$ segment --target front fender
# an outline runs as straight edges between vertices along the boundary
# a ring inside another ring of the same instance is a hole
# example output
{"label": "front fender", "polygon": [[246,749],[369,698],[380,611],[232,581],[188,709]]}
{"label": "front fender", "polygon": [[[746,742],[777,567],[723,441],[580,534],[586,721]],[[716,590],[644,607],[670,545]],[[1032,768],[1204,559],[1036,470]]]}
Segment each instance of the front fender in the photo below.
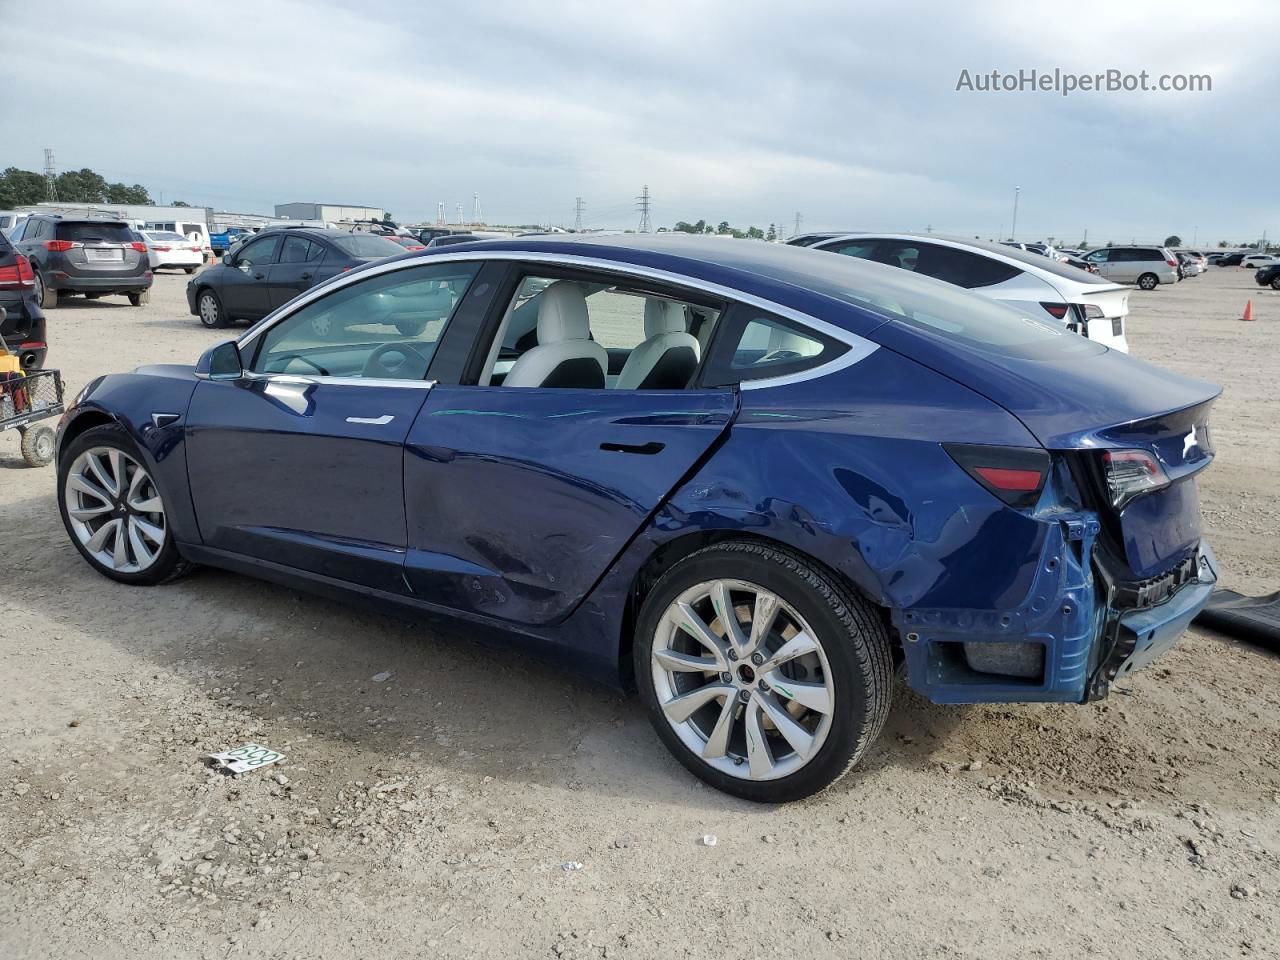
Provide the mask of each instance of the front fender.
{"label": "front fender", "polygon": [[[201,542],[187,480],[185,446],[185,417],[197,382],[189,367],[157,366],[140,368],[133,373],[107,375],[91,382],[60,421],[57,433],[58,458],[60,463],[66,443],[90,426],[109,421],[126,430],[141,452],[167,507],[169,526],[178,542]],[[178,414],[178,419],[160,426],[152,418],[153,414]]]}

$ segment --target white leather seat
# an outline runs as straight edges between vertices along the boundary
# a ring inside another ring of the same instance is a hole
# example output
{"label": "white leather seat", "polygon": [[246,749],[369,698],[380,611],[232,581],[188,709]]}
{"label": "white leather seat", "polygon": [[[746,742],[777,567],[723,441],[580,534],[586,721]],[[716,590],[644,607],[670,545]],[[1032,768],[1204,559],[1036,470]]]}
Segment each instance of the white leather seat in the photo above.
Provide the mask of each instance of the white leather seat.
{"label": "white leather seat", "polygon": [[604,348],[590,339],[588,309],[582,287],[569,281],[557,281],[549,286],[540,294],[537,324],[538,345],[528,350],[517,359],[503,381],[503,386],[555,388],[559,387],[604,388],[609,356]]}
{"label": "white leather seat", "polygon": [[700,359],[700,346],[697,338],[686,331],[685,305],[651,298],[646,300],[644,316],[644,331],[647,338],[636,346],[629,355],[615,385],[616,389],[685,389],[694,373]]}

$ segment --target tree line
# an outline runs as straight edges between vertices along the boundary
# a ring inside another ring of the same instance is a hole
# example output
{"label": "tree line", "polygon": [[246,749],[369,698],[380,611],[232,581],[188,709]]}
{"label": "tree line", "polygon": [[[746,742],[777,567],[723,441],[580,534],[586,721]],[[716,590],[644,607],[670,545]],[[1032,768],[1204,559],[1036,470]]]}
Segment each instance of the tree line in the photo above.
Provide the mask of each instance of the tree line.
{"label": "tree line", "polygon": [[[779,238],[775,224],[770,224],[767,231],[752,225],[744,230],[733,227],[726,221],[721,221],[718,225],[713,226],[704,220],[700,219],[694,223],[678,220],[672,231],[693,234],[711,234],[773,241]],[[666,228],[659,228],[661,233]]]}
{"label": "tree line", "polygon": [[54,178],[54,197],[51,196],[44,176],[35,172],[8,166],[0,175],[0,209],[9,209],[54,200],[65,203],[118,203],[151,205],[153,201],[146,188],[139,184],[129,185],[120,182],[110,183],[103,176],[87,168],[76,171],[65,171]]}

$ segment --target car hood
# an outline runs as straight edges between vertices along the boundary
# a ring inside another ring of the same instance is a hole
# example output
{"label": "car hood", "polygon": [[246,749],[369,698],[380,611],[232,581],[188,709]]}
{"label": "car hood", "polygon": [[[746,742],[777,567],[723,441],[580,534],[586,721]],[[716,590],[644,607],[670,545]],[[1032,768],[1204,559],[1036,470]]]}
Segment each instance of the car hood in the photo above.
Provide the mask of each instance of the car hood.
{"label": "car hood", "polygon": [[903,324],[890,322],[875,330],[870,338],[923,364],[985,396],[1017,417],[1046,449],[1108,448],[1124,444],[1112,438],[1115,428],[1158,417],[1209,402],[1222,393],[1219,385],[1173,373],[1118,351],[1102,348],[1056,354],[1051,359],[1030,359],[993,353],[961,345],[943,344]]}

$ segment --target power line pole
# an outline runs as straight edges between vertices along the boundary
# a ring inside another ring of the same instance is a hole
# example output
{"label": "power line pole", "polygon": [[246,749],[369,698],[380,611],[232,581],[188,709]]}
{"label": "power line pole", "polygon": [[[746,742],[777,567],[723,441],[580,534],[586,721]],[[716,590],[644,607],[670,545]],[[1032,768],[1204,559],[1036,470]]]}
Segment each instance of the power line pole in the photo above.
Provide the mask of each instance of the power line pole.
{"label": "power line pole", "polygon": [[46,183],[47,200],[52,202],[57,200],[56,189],[56,171],[54,155],[52,148],[44,148],[44,155],[45,160],[44,169],[44,176]]}
{"label": "power line pole", "polygon": [[574,232],[582,232],[583,228],[583,222],[582,217],[585,204],[581,196],[575,198],[575,217]]}
{"label": "power line pole", "polygon": [[799,235],[801,226],[804,220],[803,215],[797,211],[794,217],[794,229],[793,236]]}
{"label": "power line pole", "polygon": [[437,201],[437,207],[436,222],[437,226],[441,226],[445,225],[445,203],[442,201]]}
{"label": "power line pole", "polygon": [[642,190],[642,194],[635,199],[638,201],[637,206],[640,212],[640,221],[638,229],[640,233],[646,233],[651,232],[651,218],[650,214],[651,198],[647,183]]}
{"label": "power line pole", "polygon": [[457,202],[456,206],[457,226],[463,226],[463,206],[461,202]]}
{"label": "power line pole", "polygon": [[480,222],[481,211],[478,193],[473,193],[472,224],[479,224]]}
{"label": "power line pole", "polygon": [[1015,194],[1013,208],[1012,225],[1009,240],[1016,240],[1016,230],[1018,206],[1020,191],[1020,186],[1015,186]]}

